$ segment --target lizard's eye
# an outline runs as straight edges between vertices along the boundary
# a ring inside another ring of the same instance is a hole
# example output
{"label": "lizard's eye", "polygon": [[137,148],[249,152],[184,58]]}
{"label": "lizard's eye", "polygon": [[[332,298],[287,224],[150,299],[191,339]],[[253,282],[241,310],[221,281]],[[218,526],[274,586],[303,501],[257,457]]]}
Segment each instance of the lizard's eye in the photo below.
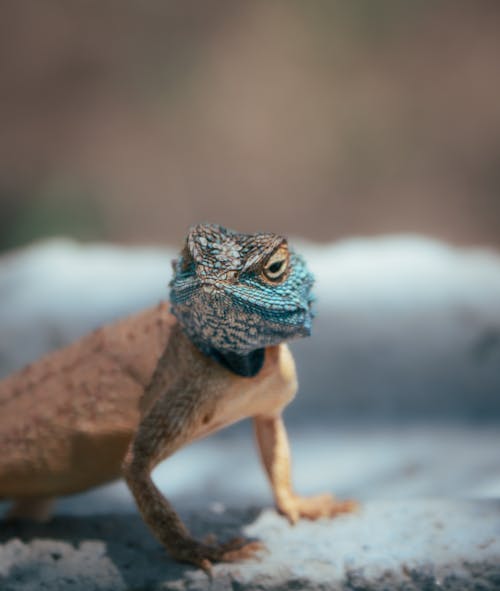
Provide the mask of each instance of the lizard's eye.
{"label": "lizard's eye", "polygon": [[283,245],[270,256],[263,268],[263,274],[266,279],[273,282],[278,282],[284,278],[288,269],[289,259],[289,255],[287,247]]}

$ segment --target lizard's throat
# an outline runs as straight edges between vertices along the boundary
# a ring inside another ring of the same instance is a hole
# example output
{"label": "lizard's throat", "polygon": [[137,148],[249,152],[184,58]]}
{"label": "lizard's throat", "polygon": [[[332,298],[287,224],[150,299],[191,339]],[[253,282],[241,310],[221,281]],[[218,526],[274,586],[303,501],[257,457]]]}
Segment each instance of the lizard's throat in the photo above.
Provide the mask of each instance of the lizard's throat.
{"label": "lizard's throat", "polygon": [[265,348],[260,348],[245,354],[240,354],[232,352],[223,352],[213,349],[209,354],[212,358],[231,371],[236,374],[243,377],[253,377],[257,375],[263,367],[265,359]]}

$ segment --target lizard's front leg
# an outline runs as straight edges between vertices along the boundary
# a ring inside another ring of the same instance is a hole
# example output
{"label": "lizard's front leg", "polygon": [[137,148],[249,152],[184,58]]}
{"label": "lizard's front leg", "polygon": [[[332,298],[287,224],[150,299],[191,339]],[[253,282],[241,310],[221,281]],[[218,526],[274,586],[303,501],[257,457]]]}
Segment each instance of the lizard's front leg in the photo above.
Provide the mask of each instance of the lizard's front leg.
{"label": "lizard's front leg", "polygon": [[194,439],[198,428],[204,417],[210,414],[212,410],[198,398],[197,393],[180,387],[169,390],[157,400],[142,421],[126,455],[123,468],[125,478],[144,520],[157,538],[168,550],[175,559],[197,565],[208,572],[212,562],[237,560],[252,556],[261,546],[257,543],[245,543],[240,539],[223,544],[202,543],[193,538],[171,505],[158,490],[151,478],[151,471],[158,462],[172,454],[183,445]]}
{"label": "lizard's front leg", "polygon": [[340,501],[335,499],[331,494],[327,493],[311,497],[302,497],[294,493],[291,481],[291,465],[289,444],[284,424],[281,415],[268,417],[264,416],[254,416],[254,427],[261,457],[272,487],[275,500],[278,510],[287,517],[292,524],[301,518],[305,518],[314,520],[323,517],[332,517],[340,513],[352,512],[356,510],[358,506],[356,502],[351,500]]}

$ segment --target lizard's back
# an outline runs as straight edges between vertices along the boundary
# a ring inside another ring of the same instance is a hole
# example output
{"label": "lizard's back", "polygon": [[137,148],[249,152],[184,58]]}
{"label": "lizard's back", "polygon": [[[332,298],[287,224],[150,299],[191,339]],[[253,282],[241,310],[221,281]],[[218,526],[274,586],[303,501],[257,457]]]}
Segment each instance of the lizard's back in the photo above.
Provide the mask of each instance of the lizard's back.
{"label": "lizard's back", "polygon": [[154,308],[104,327],[95,331],[74,344],[54,352],[0,382],[0,498],[13,498],[72,493],[114,479],[120,475],[120,466],[127,447],[140,419],[139,402],[145,387],[150,380],[158,359],[165,348],[175,319],[169,314],[167,305],[162,304]]}

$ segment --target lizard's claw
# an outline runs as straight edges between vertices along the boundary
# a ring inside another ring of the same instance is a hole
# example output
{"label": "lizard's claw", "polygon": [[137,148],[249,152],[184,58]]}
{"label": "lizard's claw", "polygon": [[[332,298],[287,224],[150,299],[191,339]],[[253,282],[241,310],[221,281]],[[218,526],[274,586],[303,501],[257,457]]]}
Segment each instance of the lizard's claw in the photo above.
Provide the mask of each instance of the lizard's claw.
{"label": "lizard's claw", "polygon": [[247,541],[243,538],[235,538],[227,542],[221,543],[216,542],[215,536],[210,535],[206,538],[211,542],[199,542],[193,539],[187,540],[181,545],[175,548],[171,553],[178,560],[193,564],[204,570],[209,575],[211,576],[212,564],[219,562],[233,562],[248,559],[254,557],[257,553],[265,548],[261,542],[257,541]]}
{"label": "lizard's claw", "polygon": [[326,493],[311,497],[305,497],[295,496],[291,497],[284,502],[280,503],[278,509],[289,521],[293,525],[301,518],[315,520],[324,517],[336,517],[338,514],[356,512],[359,508],[359,504],[353,500],[347,500],[341,501],[336,499],[330,493]]}
{"label": "lizard's claw", "polygon": [[258,540],[250,541],[244,539],[246,538],[238,537],[221,544],[219,548],[222,552],[221,562],[232,562],[249,559],[255,557],[256,553],[265,550],[265,545]]}
{"label": "lizard's claw", "polygon": [[217,538],[214,533],[209,533],[202,539],[202,543],[206,545],[216,545],[218,542]]}

